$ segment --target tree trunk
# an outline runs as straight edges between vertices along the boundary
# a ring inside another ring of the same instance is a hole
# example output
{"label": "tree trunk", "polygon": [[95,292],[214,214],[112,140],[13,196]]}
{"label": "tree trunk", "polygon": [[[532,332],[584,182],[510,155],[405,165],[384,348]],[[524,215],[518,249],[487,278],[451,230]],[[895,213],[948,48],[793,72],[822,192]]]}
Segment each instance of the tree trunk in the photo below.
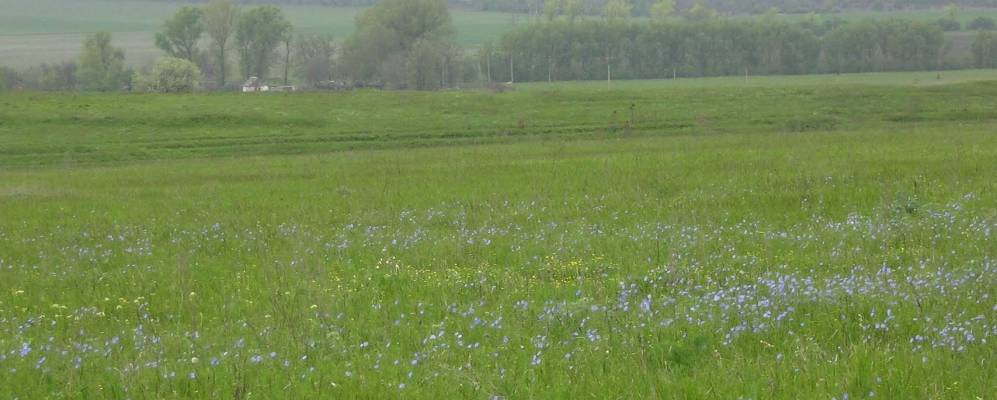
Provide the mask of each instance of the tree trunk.
{"label": "tree trunk", "polygon": [[553,62],[551,56],[548,56],[548,83],[552,82],[552,78]]}
{"label": "tree trunk", "polygon": [[441,88],[446,88],[447,86],[447,65],[448,65],[446,56],[444,56],[442,62]]}
{"label": "tree trunk", "polygon": [[612,74],[611,67],[612,61],[611,54],[611,50],[608,46],[606,49],[605,59],[607,64],[607,89],[611,89]]}
{"label": "tree trunk", "polygon": [[484,77],[483,74],[480,57],[477,63],[476,61],[477,72],[479,83],[481,83],[482,82]]}
{"label": "tree trunk", "polygon": [[223,91],[226,83],[226,59],[225,44],[219,42],[219,58],[218,62],[219,74],[219,89]]}
{"label": "tree trunk", "polygon": [[611,67],[611,63],[607,61],[607,88],[611,90],[612,74]]}
{"label": "tree trunk", "polygon": [[284,74],[283,78],[285,87],[289,85],[289,74],[290,58],[291,52],[290,41],[284,44],[286,48],[285,55]]}

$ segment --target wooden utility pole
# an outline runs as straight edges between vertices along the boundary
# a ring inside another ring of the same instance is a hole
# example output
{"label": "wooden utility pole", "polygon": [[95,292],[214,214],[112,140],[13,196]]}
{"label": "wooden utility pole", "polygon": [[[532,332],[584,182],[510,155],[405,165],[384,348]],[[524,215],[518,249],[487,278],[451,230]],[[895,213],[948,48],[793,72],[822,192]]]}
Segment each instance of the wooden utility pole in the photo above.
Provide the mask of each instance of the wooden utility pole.
{"label": "wooden utility pole", "polygon": [[606,61],[607,63],[607,89],[611,90],[612,73],[611,66],[611,59],[607,51]]}

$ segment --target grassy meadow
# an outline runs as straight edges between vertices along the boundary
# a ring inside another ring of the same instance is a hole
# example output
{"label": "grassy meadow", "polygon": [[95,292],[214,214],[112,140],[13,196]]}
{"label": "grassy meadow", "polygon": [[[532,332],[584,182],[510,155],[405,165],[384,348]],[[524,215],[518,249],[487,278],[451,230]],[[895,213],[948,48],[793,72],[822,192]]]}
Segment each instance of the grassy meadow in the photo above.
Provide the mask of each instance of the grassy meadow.
{"label": "grassy meadow", "polygon": [[587,84],[532,85],[502,94],[467,91],[154,95],[150,94],[0,93],[0,398],[481,398],[719,398],[726,399],[991,398],[997,377],[993,363],[997,350],[997,192],[997,82],[981,81],[989,71],[971,71],[946,83],[921,84],[920,75],[845,76],[843,82],[799,81],[753,86],[736,79],[636,83],[610,91]]}

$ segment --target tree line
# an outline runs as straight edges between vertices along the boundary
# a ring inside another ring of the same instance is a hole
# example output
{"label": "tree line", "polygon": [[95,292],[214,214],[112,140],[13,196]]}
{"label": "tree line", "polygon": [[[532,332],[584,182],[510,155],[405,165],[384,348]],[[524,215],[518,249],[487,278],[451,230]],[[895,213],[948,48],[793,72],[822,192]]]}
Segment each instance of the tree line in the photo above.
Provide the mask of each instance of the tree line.
{"label": "tree line", "polygon": [[[813,12],[831,13],[849,10],[896,11],[931,8],[939,8],[953,5],[965,7],[997,7],[997,0],[735,0],[675,0],[676,11],[681,14],[692,10],[697,4],[710,7],[723,14],[763,14],[775,9],[788,13],[804,14]],[[541,14],[544,9],[554,7],[576,7],[582,15],[598,15],[610,0],[449,0],[448,5],[475,10]],[[366,7],[375,4],[378,0],[244,0],[246,4],[258,3],[300,5],[321,5]],[[635,16],[651,16],[655,0],[635,0],[633,3]]]}
{"label": "tree line", "polygon": [[[971,60],[945,59],[944,55],[948,45],[943,33],[944,27],[936,21],[884,20],[845,21],[833,19],[818,22],[814,19],[796,23],[780,21],[772,14],[753,19],[723,19],[709,7],[702,7],[681,19],[674,18],[674,1],[659,0],[652,6],[652,21],[633,22],[631,4],[625,0],[611,0],[604,7],[602,20],[579,19],[576,14],[550,8],[545,12],[543,22],[530,24],[507,34],[499,41],[485,44],[477,54],[477,68],[484,71],[487,81],[531,81],[639,79],[742,75],[837,73],[925,70],[971,67],[989,68],[994,65],[997,52],[993,21],[985,18],[974,20],[972,25],[978,32],[973,45]],[[946,18],[955,18],[951,8]]]}
{"label": "tree line", "polygon": [[113,46],[110,32],[91,34],[85,40],[82,55],[78,61],[52,65],[42,65],[20,73],[8,68],[0,69],[0,89],[16,87],[44,90],[75,90],[107,91],[140,89],[167,92],[189,91],[196,87],[223,89],[234,83],[233,72],[242,80],[252,77],[288,85],[294,81],[313,86],[328,84],[335,78],[397,88],[432,89],[455,85],[464,77],[459,66],[466,63],[463,50],[454,42],[455,33],[446,0],[384,0],[365,10],[358,19],[356,33],[338,46],[331,36],[315,35],[296,35],[281,8],[271,5],[244,8],[232,0],[212,0],[204,6],[185,6],[164,22],[162,29],[155,35],[155,44],[166,55],[143,72],[126,68],[124,51]]}
{"label": "tree line", "polygon": [[588,80],[597,79],[634,79],[742,75],[833,73],[936,69],[940,67],[944,38],[941,30],[933,24],[903,20],[857,22],[842,25],[821,36],[810,26],[772,21],[718,20],[691,22],[635,23],[607,21],[557,21],[531,25],[510,33],[497,43],[484,46],[479,56],[492,78],[520,81]]}

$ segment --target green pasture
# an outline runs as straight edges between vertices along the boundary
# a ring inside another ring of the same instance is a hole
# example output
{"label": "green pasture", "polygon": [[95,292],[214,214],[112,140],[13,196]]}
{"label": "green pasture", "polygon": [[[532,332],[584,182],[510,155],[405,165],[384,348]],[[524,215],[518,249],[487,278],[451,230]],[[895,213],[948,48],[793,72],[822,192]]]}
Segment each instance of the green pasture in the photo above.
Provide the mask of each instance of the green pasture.
{"label": "green pasture", "polygon": [[424,398],[519,399],[523,398],[826,399],[893,398],[986,399],[994,393],[997,329],[997,106],[997,85],[984,70],[936,78],[925,74],[798,78],[745,85],[740,79],[629,83],[609,89],[589,84],[532,85],[501,94],[478,91],[151,95],[147,94],[0,93],[0,398]]}
{"label": "green pasture", "polygon": [[147,160],[325,152],[340,150],[506,142],[731,133],[830,131],[888,127],[898,123],[944,126],[954,121],[987,121],[994,111],[992,96],[994,72],[990,70],[970,71],[858,74],[636,81],[604,82],[576,82],[553,84],[515,84],[510,92],[499,94],[477,90],[437,92],[391,92],[369,91],[242,94],[220,93],[180,96],[133,93],[129,94],[49,93],[23,92],[0,95],[0,140],[6,144],[0,153],[0,166],[87,165]]}

